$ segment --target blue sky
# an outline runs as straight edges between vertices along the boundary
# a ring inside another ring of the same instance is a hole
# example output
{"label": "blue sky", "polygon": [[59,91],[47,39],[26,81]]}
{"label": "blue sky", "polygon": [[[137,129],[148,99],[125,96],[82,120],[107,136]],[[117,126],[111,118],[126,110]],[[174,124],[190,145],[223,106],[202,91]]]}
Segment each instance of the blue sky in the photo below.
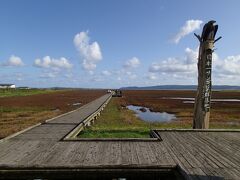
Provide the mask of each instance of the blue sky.
{"label": "blue sky", "polygon": [[216,50],[214,54],[213,71],[213,84],[240,85],[240,38],[239,34],[240,30],[240,1],[236,0],[228,1],[195,1],[185,0],[181,1],[165,0],[124,0],[120,1],[108,0],[87,0],[77,1],[57,0],[45,1],[21,0],[23,1],[1,0],[0,5],[0,83],[13,83],[19,86],[44,87],[63,86],[70,87],[113,88],[128,86],[141,86],[175,84],[196,84],[197,78],[197,62],[198,42],[193,33],[200,33],[203,26],[208,20],[215,19],[219,25],[219,30],[217,36],[224,36],[216,45]]}

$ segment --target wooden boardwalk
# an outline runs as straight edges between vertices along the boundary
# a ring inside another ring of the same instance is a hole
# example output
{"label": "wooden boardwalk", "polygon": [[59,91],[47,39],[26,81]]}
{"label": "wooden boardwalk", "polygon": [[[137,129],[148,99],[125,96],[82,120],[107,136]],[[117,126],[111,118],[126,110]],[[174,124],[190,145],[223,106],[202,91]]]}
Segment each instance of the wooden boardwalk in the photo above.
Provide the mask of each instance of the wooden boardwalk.
{"label": "wooden boardwalk", "polygon": [[158,133],[162,139],[161,144],[166,148],[168,156],[172,158],[174,162],[180,166],[182,171],[185,175],[187,177],[199,179],[240,179],[240,131],[215,131],[211,130],[207,131],[181,130],[175,130],[169,131],[159,130]]}
{"label": "wooden boardwalk", "polygon": [[0,143],[0,179],[9,178],[17,179],[33,177],[38,178],[62,179],[77,177],[72,175],[90,175],[97,173],[100,175],[107,172],[111,172],[121,178],[123,173],[128,174],[128,177],[135,177],[139,174],[144,175],[151,173],[169,174],[179,172],[184,178],[189,179],[240,179],[240,132],[228,132],[194,131],[188,130],[184,131],[172,130],[155,130],[156,137],[163,139],[136,140],[125,139],[119,140],[104,140],[88,141],[64,140],[64,138],[80,123],[94,112],[108,99],[110,95],[105,95],[100,98],[92,102],[73,112],[50,121],[5,140]]}

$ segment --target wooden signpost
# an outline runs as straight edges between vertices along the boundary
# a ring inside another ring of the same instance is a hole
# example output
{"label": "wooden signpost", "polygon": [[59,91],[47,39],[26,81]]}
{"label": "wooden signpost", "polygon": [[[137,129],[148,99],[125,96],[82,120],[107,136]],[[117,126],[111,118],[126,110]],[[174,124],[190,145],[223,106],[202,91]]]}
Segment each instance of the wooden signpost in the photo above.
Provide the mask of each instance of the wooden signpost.
{"label": "wooden signpost", "polygon": [[196,129],[208,129],[209,127],[210,110],[211,96],[211,88],[212,84],[211,80],[212,62],[212,54],[214,50],[214,43],[220,39],[222,38],[220,37],[216,39],[215,40],[215,36],[216,34],[218,29],[218,25],[215,25],[216,21],[210,21],[204,25],[201,37],[198,35],[194,34],[198,39],[200,43],[199,49],[198,62],[198,85],[197,94],[195,100],[194,111],[193,124],[193,128]]}

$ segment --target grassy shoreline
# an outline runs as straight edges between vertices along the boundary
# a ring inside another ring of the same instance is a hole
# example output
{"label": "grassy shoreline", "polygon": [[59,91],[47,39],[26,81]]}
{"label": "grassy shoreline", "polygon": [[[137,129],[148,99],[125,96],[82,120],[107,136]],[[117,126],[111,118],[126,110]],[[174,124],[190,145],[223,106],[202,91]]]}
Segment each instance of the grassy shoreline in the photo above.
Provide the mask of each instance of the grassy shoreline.
{"label": "grassy shoreline", "polygon": [[78,136],[80,138],[149,138],[149,132],[151,129],[166,128],[191,128],[190,124],[185,124],[185,125],[175,121],[173,121],[170,123],[149,123],[142,120],[135,116],[134,112],[126,108],[121,106],[117,98],[113,98],[104,110],[99,118],[96,120],[95,124],[87,128],[81,132]]}
{"label": "grassy shoreline", "polygon": [[105,138],[114,137],[118,138],[135,137],[145,137],[143,138],[149,137],[149,128],[146,127],[146,123],[140,120],[136,117],[132,111],[126,109],[121,107],[118,103],[117,98],[113,98],[104,110],[101,115],[96,121],[94,125],[86,129],[79,134],[79,137],[84,138]]}

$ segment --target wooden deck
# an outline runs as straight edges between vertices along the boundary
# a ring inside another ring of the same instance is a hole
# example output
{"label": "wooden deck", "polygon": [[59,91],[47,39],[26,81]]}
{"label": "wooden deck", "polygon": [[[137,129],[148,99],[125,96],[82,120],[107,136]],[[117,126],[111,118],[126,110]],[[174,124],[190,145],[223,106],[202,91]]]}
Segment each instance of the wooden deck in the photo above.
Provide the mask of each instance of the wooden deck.
{"label": "wooden deck", "polygon": [[[172,173],[180,172],[186,179],[240,179],[240,132],[234,132],[194,131],[188,130],[184,131],[172,130],[158,130],[154,131],[162,140],[157,139],[153,140],[112,140],[72,141],[63,140],[76,126],[99,108],[110,96],[106,95],[98,99],[69,114],[62,116],[7,139],[0,143],[0,179],[9,178],[43,178],[58,179],[75,178],[79,176],[89,177],[95,173],[100,177],[105,177],[107,173],[112,172],[119,177],[125,174],[129,177],[135,177],[142,172],[142,179],[151,177],[143,176],[151,173],[166,174],[165,180]],[[105,176],[101,176],[104,172]]]}
{"label": "wooden deck", "polygon": [[172,158],[174,162],[180,166],[184,173],[186,177],[189,176],[192,178],[209,179],[213,178],[224,179],[240,179],[240,131],[233,132],[229,131],[196,131],[192,130],[180,131],[163,131],[159,130],[158,133],[162,139],[161,143],[166,149],[168,153],[167,154]]}

